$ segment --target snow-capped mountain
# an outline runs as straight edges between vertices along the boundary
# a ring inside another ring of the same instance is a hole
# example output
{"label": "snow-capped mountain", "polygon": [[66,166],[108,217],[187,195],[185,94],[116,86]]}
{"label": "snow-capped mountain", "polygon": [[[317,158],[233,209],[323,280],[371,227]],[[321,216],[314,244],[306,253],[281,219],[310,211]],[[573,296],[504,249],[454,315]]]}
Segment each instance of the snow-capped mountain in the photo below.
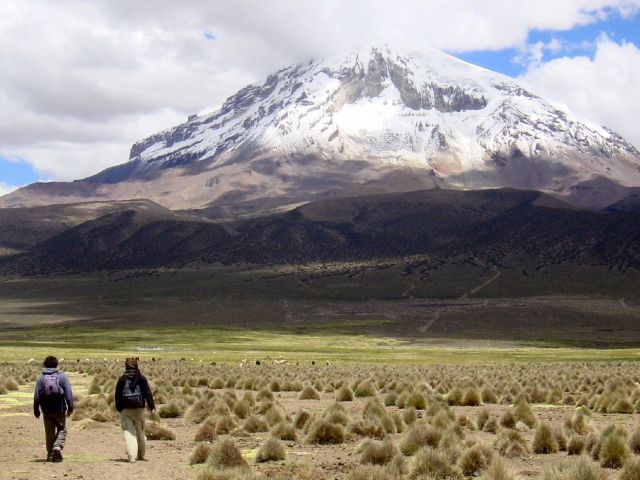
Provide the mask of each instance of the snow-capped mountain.
{"label": "snow-capped mountain", "polygon": [[469,189],[504,187],[541,190],[569,197],[592,182],[604,186],[640,187],[640,151],[613,132],[574,115],[539,97],[517,81],[428,48],[416,54],[374,47],[342,56],[294,65],[270,75],[263,84],[247,86],[228,99],[218,111],[205,116],[191,117],[187,122],[133,144],[129,162],[69,186],[61,197],[60,186],[32,185],[0,200],[5,205],[50,203],[105,198],[113,199],[148,198],[171,208],[196,208],[252,202],[273,206],[325,196],[380,191],[405,191],[436,186]]}

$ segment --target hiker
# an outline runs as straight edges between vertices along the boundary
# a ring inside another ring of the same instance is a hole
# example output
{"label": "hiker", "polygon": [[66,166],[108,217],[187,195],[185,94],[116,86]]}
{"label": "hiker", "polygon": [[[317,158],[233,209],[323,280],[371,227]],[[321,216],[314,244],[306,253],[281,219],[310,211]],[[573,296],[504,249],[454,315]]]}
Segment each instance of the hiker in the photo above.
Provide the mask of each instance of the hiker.
{"label": "hiker", "polygon": [[147,380],[141,373],[138,366],[138,358],[126,358],[125,365],[125,372],[119,379],[116,385],[115,396],[116,408],[120,414],[121,426],[124,434],[126,451],[129,462],[133,462],[144,459],[146,447],[144,408],[146,403],[151,415],[155,415],[155,406],[152,393]]}
{"label": "hiker", "polygon": [[43,362],[44,370],[37,380],[34,393],[34,416],[39,419],[42,410],[45,430],[47,457],[47,461],[62,462],[62,450],[64,449],[67,433],[65,413],[69,417],[73,412],[73,393],[67,376],[58,370],[58,359],[54,356],[47,356]]}

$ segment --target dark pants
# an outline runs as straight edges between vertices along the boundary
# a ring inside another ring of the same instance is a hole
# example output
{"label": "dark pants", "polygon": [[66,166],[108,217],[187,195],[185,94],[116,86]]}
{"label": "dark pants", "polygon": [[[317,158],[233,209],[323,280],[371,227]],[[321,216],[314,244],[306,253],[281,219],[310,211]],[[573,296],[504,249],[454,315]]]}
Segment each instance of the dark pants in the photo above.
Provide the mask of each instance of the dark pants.
{"label": "dark pants", "polygon": [[43,413],[45,431],[46,441],[47,456],[51,456],[53,450],[62,450],[64,447],[67,433],[65,413]]}

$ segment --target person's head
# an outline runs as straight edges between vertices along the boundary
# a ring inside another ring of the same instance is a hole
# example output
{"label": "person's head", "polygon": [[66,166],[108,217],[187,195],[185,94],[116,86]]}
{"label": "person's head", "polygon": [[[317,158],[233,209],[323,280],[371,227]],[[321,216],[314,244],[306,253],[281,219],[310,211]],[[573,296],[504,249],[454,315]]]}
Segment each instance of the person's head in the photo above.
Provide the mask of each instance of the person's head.
{"label": "person's head", "polygon": [[45,368],[57,368],[58,364],[58,359],[54,356],[47,356],[44,361],[43,364]]}
{"label": "person's head", "polygon": [[137,369],[139,368],[139,364],[138,360],[140,360],[136,357],[130,357],[125,360],[125,369]]}

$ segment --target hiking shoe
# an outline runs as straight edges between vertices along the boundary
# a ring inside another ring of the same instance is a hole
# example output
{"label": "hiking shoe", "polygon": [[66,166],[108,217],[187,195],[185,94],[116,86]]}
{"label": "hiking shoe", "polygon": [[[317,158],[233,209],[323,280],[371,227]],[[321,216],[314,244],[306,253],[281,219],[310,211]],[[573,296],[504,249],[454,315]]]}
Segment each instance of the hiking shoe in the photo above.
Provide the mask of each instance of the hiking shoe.
{"label": "hiking shoe", "polygon": [[52,461],[52,457],[50,453],[48,456],[47,454],[46,460],[47,462],[51,462]]}
{"label": "hiking shoe", "polygon": [[51,461],[54,462],[58,463],[63,461],[63,457],[61,451],[59,450],[53,450],[51,457]]}

